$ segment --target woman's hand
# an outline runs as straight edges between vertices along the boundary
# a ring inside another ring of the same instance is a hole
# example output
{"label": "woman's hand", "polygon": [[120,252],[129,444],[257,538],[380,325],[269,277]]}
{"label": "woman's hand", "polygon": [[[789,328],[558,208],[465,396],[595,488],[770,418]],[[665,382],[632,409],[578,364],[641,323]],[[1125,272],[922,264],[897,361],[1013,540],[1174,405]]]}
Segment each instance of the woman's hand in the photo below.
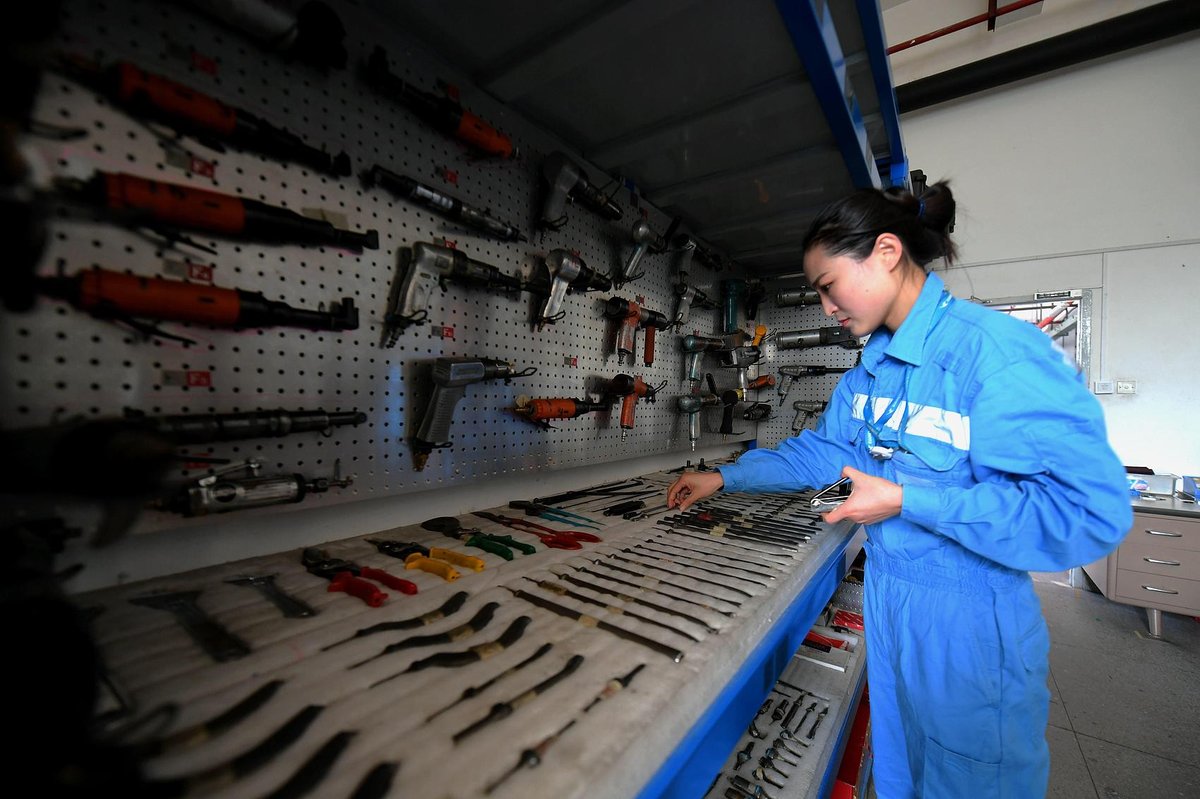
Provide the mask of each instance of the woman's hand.
{"label": "woman's hand", "polygon": [[709,472],[684,472],[669,488],[667,494],[667,506],[685,511],[696,502],[720,490],[724,485],[722,476],[716,470]]}
{"label": "woman's hand", "polygon": [[853,489],[847,500],[841,506],[821,515],[824,521],[831,524],[847,519],[857,523],[867,524],[876,523],[899,514],[902,507],[903,490],[901,486],[885,479],[869,475],[846,465],[841,472],[842,476],[850,478],[853,484]]}

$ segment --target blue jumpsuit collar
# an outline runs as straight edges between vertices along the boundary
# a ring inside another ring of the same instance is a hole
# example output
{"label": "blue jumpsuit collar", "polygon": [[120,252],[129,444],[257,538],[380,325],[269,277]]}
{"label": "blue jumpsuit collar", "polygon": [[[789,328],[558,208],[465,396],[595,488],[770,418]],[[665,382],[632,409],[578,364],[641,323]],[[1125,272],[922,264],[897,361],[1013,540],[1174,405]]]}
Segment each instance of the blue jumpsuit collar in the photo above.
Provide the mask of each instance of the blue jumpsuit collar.
{"label": "blue jumpsuit collar", "polygon": [[930,272],[916,302],[903,323],[895,333],[882,326],[871,335],[863,351],[862,364],[868,373],[875,376],[878,365],[885,355],[916,366],[922,364],[925,345],[932,320],[945,287],[943,281],[937,274]]}

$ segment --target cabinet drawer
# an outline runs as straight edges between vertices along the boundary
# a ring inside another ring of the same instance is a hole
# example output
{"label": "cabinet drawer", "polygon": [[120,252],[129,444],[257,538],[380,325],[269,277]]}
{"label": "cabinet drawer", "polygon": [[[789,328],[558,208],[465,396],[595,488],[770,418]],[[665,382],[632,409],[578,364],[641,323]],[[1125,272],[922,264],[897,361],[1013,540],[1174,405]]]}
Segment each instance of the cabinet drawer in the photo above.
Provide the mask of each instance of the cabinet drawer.
{"label": "cabinet drawer", "polygon": [[1192,580],[1200,580],[1200,552],[1166,546],[1157,540],[1139,540],[1131,536],[1119,548],[1117,554],[1117,568],[1138,572],[1169,576]]}
{"label": "cabinet drawer", "polygon": [[1115,599],[1122,600],[1132,600],[1138,604],[1166,608],[1174,608],[1191,613],[1200,613],[1200,581],[1136,572],[1121,568],[1117,570]]}
{"label": "cabinet drawer", "polygon": [[1134,514],[1134,525],[1125,539],[1126,543],[1153,542],[1166,548],[1200,551],[1200,520],[1196,520],[1162,515],[1142,514]]}

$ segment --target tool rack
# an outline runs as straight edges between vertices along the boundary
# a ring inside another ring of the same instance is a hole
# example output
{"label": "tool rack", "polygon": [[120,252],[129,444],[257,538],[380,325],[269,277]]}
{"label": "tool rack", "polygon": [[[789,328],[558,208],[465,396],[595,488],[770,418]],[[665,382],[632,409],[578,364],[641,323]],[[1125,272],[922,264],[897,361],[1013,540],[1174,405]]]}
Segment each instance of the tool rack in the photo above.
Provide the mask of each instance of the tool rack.
{"label": "tool rack", "polygon": [[[845,572],[849,525],[808,524],[812,539],[793,548],[668,533],[672,521],[609,519],[584,507],[577,511],[602,521],[601,543],[583,543],[579,550],[549,549],[528,534],[511,533],[539,551],[507,561],[451,542],[450,547],[482,557],[487,567],[449,582],[382,555],[362,538],[329,543],[327,554],[401,575],[420,586],[415,596],[396,593],[375,609],[344,593],[329,592],[325,581],[304,571],[298,551],[232,563],[82,595],[79,601],[100,611],[93,624],[111,682],[128,703],[126,718],[155,717],[154,708],[175,708],[150,737],[168,737],[219,714],[275,681],[282,681],[266,703],[234,727],[194,747],[147,760],[146,773],[158,779],[192,779],[252,748],[306,709],[317,715],[298,737],[263,765],[222,788],[223,797],[258,797],[278,788],[338,732],[355,733],[319,784],[318,796],[351,796],[370,770],[389,762],[397,768],[390,789],[406,797],[476,796],[518,761],[519,754],[576,719],[534,769],[522,768],[496,790],[494,796],[700,796],[716,774],[715,769],[756,711],[764,694],[791,656]],[[136,597],[198,589],[197,606],[248,647],[248,653],[216,663],[167,612],[131,602]],[[517,642],[463,668],[427,668],[369,687],[435,652],[464,650],[494,640],[523,616],[531,620]],[[487,715],[488,709],[558,672],[576,654],[584,656],[577,672],[456,745],[452,735]],[[503,586],[529,592],[677,650],[676,657],[615,636],[592,621],[583,625],[523,600]],[[252,574],[274,574],[276,587],[317,611],[307,618],[287,618],[258,592],[226,580]],[[451,640],[404,649],[350,669],[396,641],[457,629],[490,602],[497,603],[489,624]],[[461,590],[469,595],[460,609],[419,628],[347,639],[363,627],[434,612]],[[702,624],[562,581],[556,571],[688,613]],[[548,643],[554,644],[544,656],[427,722],[426,718]],[[725,578],[655,559],[667,550],[649,539],[671,547],[696,541],[692,563],[727,569]],[[442,545],[446,540],[418,526],[378,532],[370,537]],[[624,612],[607,610],[541,588],[533,581],[549,579]],[[584,711],[606,685],[644,665],[625,688]],[[795,495],[762,495],[761,503],[788,509],[803,507]],[[490,532],[511,532],[472,515],[459,520]],[[665,490],[670,474],[646,475],[645,484]],[[595,558],[591,574],[565,568]],[[825,732],[835,739],[841,723],[832,717]],[[754,576],[745,559],[768,563]],[[656,577],[685,587],[654,583]]]}

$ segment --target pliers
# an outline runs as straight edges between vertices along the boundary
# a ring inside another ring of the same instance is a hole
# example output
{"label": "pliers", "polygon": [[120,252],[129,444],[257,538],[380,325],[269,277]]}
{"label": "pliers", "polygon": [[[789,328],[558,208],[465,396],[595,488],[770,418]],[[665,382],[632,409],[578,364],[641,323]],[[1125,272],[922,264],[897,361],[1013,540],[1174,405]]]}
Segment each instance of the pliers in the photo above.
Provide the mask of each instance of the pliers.
{"label": "pliers", "polygon": [[389,596],[367,580],[373,580],[405,594],[416,594],[419,590],[415,583],[392,575],[382,570],[358,565],[339,558],[330,558],[325,551],[315,548],[306,548],[302,555],[302,562],[309,573],[330,581],[328,592],[341,591],[359,598],[371,607],[379,607]]}
{"label": "pliers", "polygon": [[474,547],[495,554],[509,561],[513,559],[513,548],[527,555],[532,554],[537,551],[535,546],[516,541],[510,536],[501,536],[493,534],[485,534],[477,528],[463,528],[455,517],[439,517],[423,522],[421,526],[425,529],[440,533],[464,542],[467,547]]}
{"label": "pliers", "polygon": [[524,510],[526,515],[539,517],[577,526],[583,526],[598,530],[602,528],[596,524],[594,520],[584,516],[528,500],[514,500],[509,502],[509,508],[513,509]]}
{"label": "pliers", "polygon": [[582,531],[560,531],[539,525],[524,519],[505,516],[488,512],[477,511],[472,514],[513,529],[532,534],[538,537],[544,545],[550,548],[567,549],[582,549],[580,541],[601,542],[600,538],[590,533]]}
{"label": "pliers", "polygon": [[368,543],[375,545],[380,553],[403,560],[407,569],[418,569],[441,577],[448,582],[456,580],[462,575],[450,564],[458,565],[476,572],[482,571],[485,565],[481,559],[438,547],[429,548],[414,542],[407,543],[393,540],[379,540],[367,539]]}

